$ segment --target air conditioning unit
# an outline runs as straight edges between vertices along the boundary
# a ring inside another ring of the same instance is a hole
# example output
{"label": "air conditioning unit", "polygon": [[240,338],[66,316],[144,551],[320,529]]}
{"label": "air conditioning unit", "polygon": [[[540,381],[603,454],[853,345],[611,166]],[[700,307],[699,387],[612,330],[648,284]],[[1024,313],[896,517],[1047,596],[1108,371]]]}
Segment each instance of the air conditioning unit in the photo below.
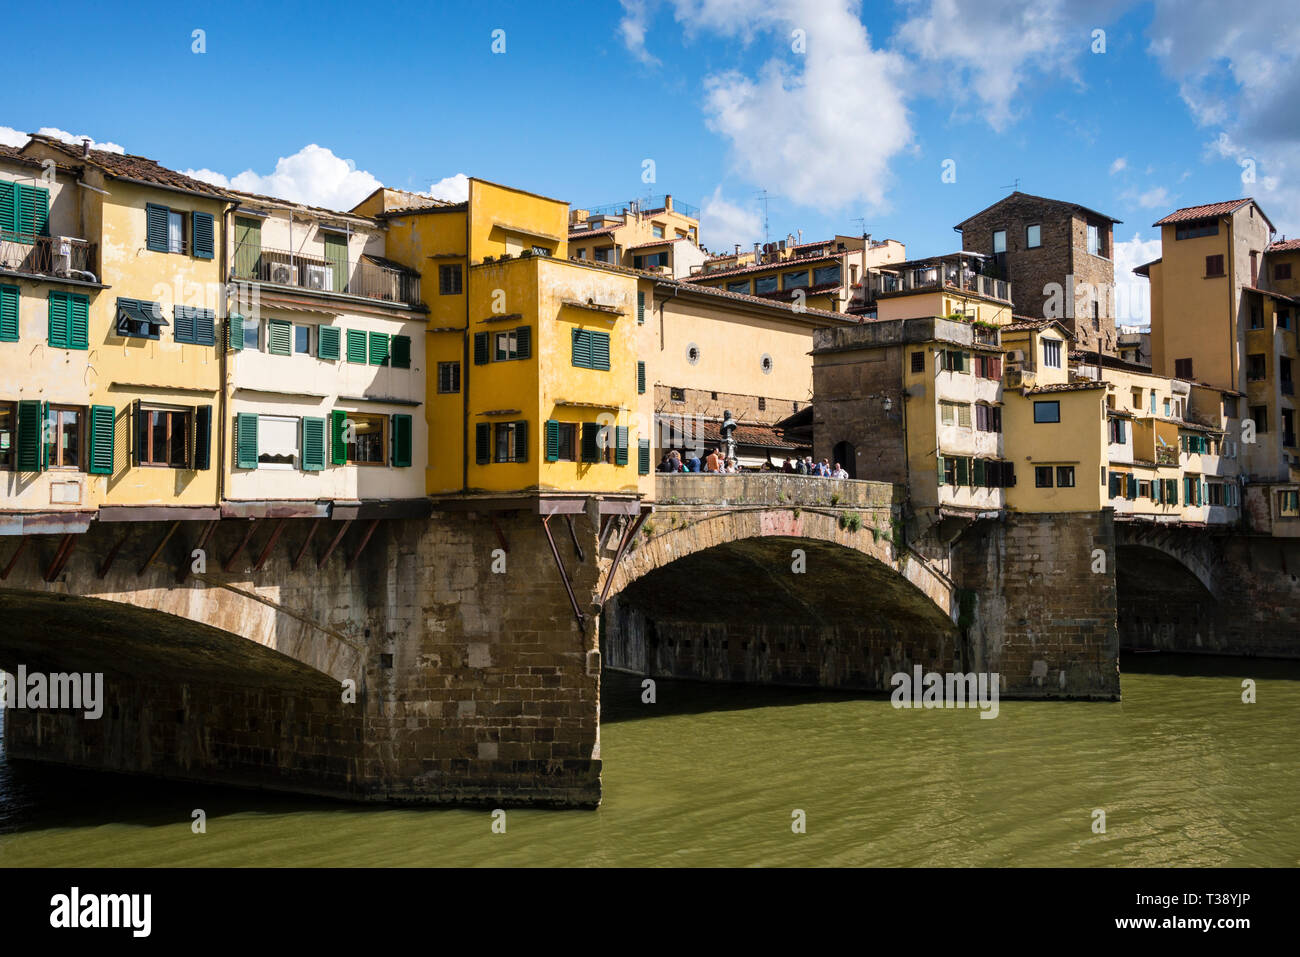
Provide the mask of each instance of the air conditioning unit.
{"label": "air conditioning unit", "polygon": [[322,291],[333,291],[333,266],[307,265],[305,269],[305,288]]}
{"label": "air conditioning unit", "polygon": [[270,282],[282,285],[298,285],[298,271],[296,267],[286,263],[272,262],[268,268]]}
{"label": "air conditioning unit", "polygon": [[1006,357],[1008,362],[1025,362],[1025,354],[1023,350],[1016,349],[1007,352]]}
{"label": "air conditioning unit", "polygon": [[50,238],[51,260],[51,273],[55,275],[67,276],[72,268],[72,253],[73,243],[78,241],[72,238],[59,236]]}
{"label": "air conditioning unit", "polygon": [[1011,388],[1020,388],[1023,383],[1023,373],[1019,370],[1008,370],[1005,375],[1006,381],[1006,387]]}

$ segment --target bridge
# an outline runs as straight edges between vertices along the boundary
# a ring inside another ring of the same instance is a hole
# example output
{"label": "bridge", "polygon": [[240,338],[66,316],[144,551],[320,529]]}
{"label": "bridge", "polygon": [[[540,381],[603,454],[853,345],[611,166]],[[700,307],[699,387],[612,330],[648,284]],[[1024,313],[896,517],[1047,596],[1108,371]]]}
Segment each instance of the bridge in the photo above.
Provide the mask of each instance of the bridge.
{"label": "bridge", "polygon": [[[431,516],[247,517],[248,508],[217,510],[203,521],[90,519],[75,534],[32,534],[0,538],[0,668],[46,674],[103,673],[107,703],[99,720],[70,709],[8,710],[5,746],[11,756],[103,769],[380,801],[592,805],[600,801],[600,677],[603,666],[653,675],[883,691],[899,669],[998,671],[1007,696],[1117,698],[1119,648],[1126,610],[1145,617],[1123,629],[1136,642],[1196,645],[1190,618],[1147,622],[1157,607],[1173,609],[1195,582],[1202,620],[1213,606],[1214,632],[1200,638],[1205,651],[1234,640],[1233,619],[1256,620],[1236,598],[1246,561],[1230,542],[1204,543],[1195,533],[1118,526],[1109,513],[1003,517],[976,523],[954,543],[909,542],[903,491],[888,484],[775,474],[658,475],[655,510],[628,509],[599,497],[463,498],[434,502]],[[1092,569],[1097,548],[1114,559],[1101,574]]]}

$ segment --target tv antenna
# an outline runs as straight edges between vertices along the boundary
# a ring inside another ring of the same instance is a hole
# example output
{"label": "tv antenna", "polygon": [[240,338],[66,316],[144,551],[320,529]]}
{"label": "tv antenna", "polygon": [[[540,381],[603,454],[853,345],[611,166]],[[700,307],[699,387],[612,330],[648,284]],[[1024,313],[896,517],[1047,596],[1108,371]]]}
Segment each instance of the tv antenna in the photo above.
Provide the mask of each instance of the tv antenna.
{"label": "tv antenna", "polygon": [[1007,185],[999,188],[1006,189],[1010,189],[1014,191],[1018,191],[1020,184],[1020,179],[1017,177],[1011,185]]}
{"label": "tv antenna", "polygon": [[768,191],[763,189],[753,195],[761,197],[763,209],[763,223],[764,243],[769,243],[769,208]]}

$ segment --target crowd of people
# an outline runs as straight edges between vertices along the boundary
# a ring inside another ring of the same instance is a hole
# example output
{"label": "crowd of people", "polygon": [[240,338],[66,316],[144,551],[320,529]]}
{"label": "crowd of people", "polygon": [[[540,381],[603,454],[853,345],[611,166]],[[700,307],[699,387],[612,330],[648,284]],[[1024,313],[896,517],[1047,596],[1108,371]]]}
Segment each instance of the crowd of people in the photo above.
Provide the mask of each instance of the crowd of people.
{"label": "crowd of people", "polygon": [[[735,459],[725,456],[721,447],[704,451],[705,455],[688,449],[689,457],[684,458],[681,452],[674,450],[666,452],[658,467],[658,471],[670,473],[688,472],[697,473],[732,474],[743,471]],[[841,479],[849,478],[848,473],[838,461],[832,466],[828,458],[816,463],[811,456],[785,459],[779,470],[784,473]],[[772,467],[766,463],[760,471],[772,471]]]}

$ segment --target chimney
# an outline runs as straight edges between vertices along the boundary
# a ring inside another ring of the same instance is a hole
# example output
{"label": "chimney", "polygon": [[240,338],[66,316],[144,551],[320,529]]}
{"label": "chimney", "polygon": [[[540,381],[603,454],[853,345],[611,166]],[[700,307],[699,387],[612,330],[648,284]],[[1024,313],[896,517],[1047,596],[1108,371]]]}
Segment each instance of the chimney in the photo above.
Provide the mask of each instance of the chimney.
{"label": "chimney", "polygon": [[734,255],[738,260],[740,244],[734,244]]}
{"label": "chimney", "polygon": [[755,263],[759,263],[763,260],[760,258],[759,247],[759,243],[755,242],[753,247],[754,249],[754,253]]}
{"label": "chimney", "polygon": [[672,197],[671,194],[666,194],[664,203],[666,211],[672,211],[673,209]]}
{"label": "chimney", "polygon": [[82,156],[87,158],[90,154],[90,149],[91,139],[87,137],[82,139]]}

